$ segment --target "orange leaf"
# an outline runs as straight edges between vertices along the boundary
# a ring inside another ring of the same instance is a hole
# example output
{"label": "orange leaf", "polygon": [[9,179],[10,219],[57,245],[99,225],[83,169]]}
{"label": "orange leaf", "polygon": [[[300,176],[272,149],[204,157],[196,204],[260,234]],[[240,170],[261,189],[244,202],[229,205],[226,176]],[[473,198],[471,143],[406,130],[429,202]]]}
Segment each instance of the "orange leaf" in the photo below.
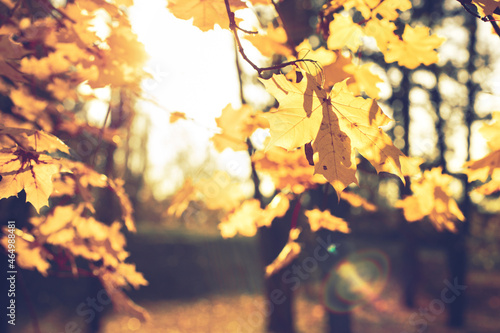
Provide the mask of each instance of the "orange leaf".
{"label": "orange leaf", "polygon": [[388,49],[384,54],[386,62],[390,63],[396,61],[397,61],[400,66],[404,66],[410,69],[416,69],[420,64],[429,65],[438,62],[438,53],[434,50],[437,48],[444,42],[444,38],[433,35],[429,35],[429,28],[425,27],[420,27],[412,28],[411,26],[407,25],[402,36],[402,40],[393,41],[387,45]]}
{"label": "orange leaf", "polygon": [[355,97],[347,88],[346,81],[337,83],[329,93],[318,84],[314,77],[304,71],[300,71],[302,79],[299,83],[287,81],[283,75],[275,75],[269,80],[263,81],[267,90],[277,98],[280,104],[279,110],[266,115],[270,123],[271,139],[270,145],[275,144],[290,150],[304,145],[312,140],[314,153],[315,173],[323,175],[332,185],[338,194],[351,183],[357,183],[355,175],[356,168],[354,148],[372,164],[378,172],[389,172],[399,176],[404,183],[404,176],[406,172],[413,172],[415,168],[409,158],[393,145],[391,139],[384,133],[380,127],[388,124],[391,120],[382,111],[374,100]]}
{"label": "orange leaf", "polygon": [[330,35],[327,41],[328,48],[332,50],[337,50],[346,47],[353,52],[357,52],[358,48],[362,44],[361,37],[364,35],[363,30],[359,25],[353,22],[351,17],[340,14],[334,14],[334,20],[331,22],[329,27],[330,31]]}
{"label": "orange leaf", "polygon": [[217,126],[221,129],[221,134],[216,134],[211,138],[217,151],[221,152],[228,148],[230,148],[235,151],[247,150],[248,146],[245,139],[251,135],[252,128],[248,126],[253,111],[251,107],[247,105],[243,105],[240,109],[236,110],[229,104],[222,110],[222,113],[220,117],[216,119]]}
{"label": "orange leaf", "polygon": [[[229,22],[224,1],[216,0],[169,0],[167,7],[177,18],[187,20],[193,18],[193,25],[199,28],[203,31],[207,31],[213,29],[215,24],[219,25],[222,29],[229,29]],[[229,2],[232,11],[247,7],[244,3],[239,0],[230,0]]]}
{"label": "orange leaf", "polygon": [[349,233],[350,231],[347,222],[340,218],[335,216],[331,215],[329,211],[321,211],[317,209],[312,209],[314,210],[309,210],[305,211],[305,215],[307,216],[312,232],[319,230],[321,228],[327,229],[333,231],[337,231],[345,233]]}
{"label": "orange leaf", "polygon": [[293,54],[287,45],[287,38],[286,31],[281,27],[274,28],[272,24],[270,23],[267,28],[266,34],[246,35],[245,34],[245,38],[251,42],[260,52],[263,55],[267,57],[271,57],[277,54],[287,57]]}
{"label": "orange leaf", "polygon": [[0,174],[2,178],[0,182],[0,198],[7,198],[11,196],[16,196],[20,191],[24,189],[26,193],[26,201],[31,202],[38,213],[40,208],[48,204],[48,198],[52,192],[53,188],[52,181],[52,176],[59,171],[59,165],[50,156],[33,152],[28,152],[21,149],[4,149],[0,151]]}
{"label": "orange leaf", "polygon": [[186,117],[185,113],[179,112],[172,112],[170,115],[169,123],[174,123],[181,119],[186,119]]}
{"label": "orange leaf", "polygon": [[[16,243],[15,241],[16,251],[16,263],[21,267],[25,269],[37,269],[42,275],[47,276],[50,264],[47,260],[46,250],[41,246],[34,242],[27,242],[24,238],[20,237],[16,237]],[[0,243],[8,250],[8,242],[9,238],[5,235],[1,238]]]}
{"label": "orange leaf", "polygon": [[464,221],[465,219],[456,202],[452,197],[451,190],[449,186],[454,177],[446,174],[442,174],[442,167],[424,171],[422,178],[412,182],[411,187],[413,194],[396,203],[396,207],[403,208],[405,218],[410,222],[420,220],[427,216],[434,226],[439,230],[447,229],[451,231],[457,231],[454,222],[459,220]]}

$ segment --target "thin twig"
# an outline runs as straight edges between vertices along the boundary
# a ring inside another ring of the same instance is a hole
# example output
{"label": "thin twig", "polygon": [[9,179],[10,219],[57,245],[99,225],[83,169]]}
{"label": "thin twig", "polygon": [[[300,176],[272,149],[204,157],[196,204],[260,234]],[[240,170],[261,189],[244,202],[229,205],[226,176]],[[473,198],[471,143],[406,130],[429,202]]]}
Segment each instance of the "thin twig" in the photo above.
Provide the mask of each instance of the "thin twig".
{"label": "thin twig", "polygon": [[495,21],[490,21],[490,23],[491,23],[494,30],[500,38],[500,28],[497,22]]}
{"label": "thin twig", "polygon": [[262,72],[266,71],[270,71],[280,69],[301,62],[311,62],[315,64],[318,62],[308,59],[299,59],[287,62],[281,64],[268,67],[259,67],[247,57],[243,48],[237,32],[238,29],[243,31],[247,31],[238,27],[235,21],[235,16],[231,9],[229,4],[229,0],[225,0],[225,4],[228,17],[229,21],[229,27],[232,32],[237,45],[238,50],[243,59],[249,64],[251,65],[253,69],[257,72],[259,77],[262,77]]}

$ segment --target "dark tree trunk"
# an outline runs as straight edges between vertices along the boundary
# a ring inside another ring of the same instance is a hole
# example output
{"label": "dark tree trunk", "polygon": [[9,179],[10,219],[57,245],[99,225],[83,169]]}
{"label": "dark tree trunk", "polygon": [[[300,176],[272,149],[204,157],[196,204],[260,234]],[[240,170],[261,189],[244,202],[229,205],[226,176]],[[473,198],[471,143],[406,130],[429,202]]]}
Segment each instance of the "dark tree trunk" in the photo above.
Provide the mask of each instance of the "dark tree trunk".
{"label": "dark tree trunk", "polygon": [[[265,294],[268,307],[266,313],[268,315],[267,322],[267,328],[269,332],[278,333],[294,333],[294,318],[292,306],[293,304],[293,292],[296,287],[296,283],[287,283],[287,277],[283,275],[291,270],[292,263],[278,272],[265,279]],[[293,208],[295,205],[296,201],[292,201],[290,207],[293,207],[281,218],[276,218],[269,228],[261,228],[259,231],[259,240],[262,258],[264,267],[272,263],[279,254],[287,242],[292,220]]]}

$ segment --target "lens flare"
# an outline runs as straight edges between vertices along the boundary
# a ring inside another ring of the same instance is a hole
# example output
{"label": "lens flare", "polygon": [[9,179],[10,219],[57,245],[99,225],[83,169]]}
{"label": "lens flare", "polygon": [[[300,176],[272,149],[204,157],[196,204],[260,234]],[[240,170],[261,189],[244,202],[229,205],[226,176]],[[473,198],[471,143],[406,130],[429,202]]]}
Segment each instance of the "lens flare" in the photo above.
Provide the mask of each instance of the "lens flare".
{"label": "lens flare", "polygon": [[341,313],[350,311],[359,306],[367,303],[375,299],[383,290],[388,279],[389,271],[389,260],[387,254],[375,249],[371,249],[354,252],[333,267],[323,282],[321,295],[324,306],[330,311],[337,313]]}

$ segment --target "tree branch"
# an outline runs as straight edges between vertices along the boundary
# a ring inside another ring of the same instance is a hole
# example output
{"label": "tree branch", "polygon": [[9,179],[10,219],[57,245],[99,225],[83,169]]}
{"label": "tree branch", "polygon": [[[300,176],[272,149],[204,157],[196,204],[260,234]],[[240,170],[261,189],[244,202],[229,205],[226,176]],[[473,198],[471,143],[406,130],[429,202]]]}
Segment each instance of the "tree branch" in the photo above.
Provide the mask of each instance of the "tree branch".
{"label": "tree branch", "polygon": [[492,20],[492,21],[489,22],[492,24],[494,30],[500,38],[500,28],[497,22]]}
{"label": "tree branch", "polygon": [[232,12],[229,4],[229,0],[224,0],[229,21],[229,27],[232,32],[237,45],[238,50],[243,59],[252,66],[253,69],[257,72],[259,77],[262,77],[262,72],[275,70],[289,66],[301,62],[310,62],[316,64],[318,63],[314,60],[306,59],[299,59],[287,62],[281,64],[268,67],[260,67],[250,60],[245,53],[238,35],[237,30],[240,30],[247,33],[256,34],[256,32],[250,32],[246,30],[241,28],[236,24],[234,12]]}

